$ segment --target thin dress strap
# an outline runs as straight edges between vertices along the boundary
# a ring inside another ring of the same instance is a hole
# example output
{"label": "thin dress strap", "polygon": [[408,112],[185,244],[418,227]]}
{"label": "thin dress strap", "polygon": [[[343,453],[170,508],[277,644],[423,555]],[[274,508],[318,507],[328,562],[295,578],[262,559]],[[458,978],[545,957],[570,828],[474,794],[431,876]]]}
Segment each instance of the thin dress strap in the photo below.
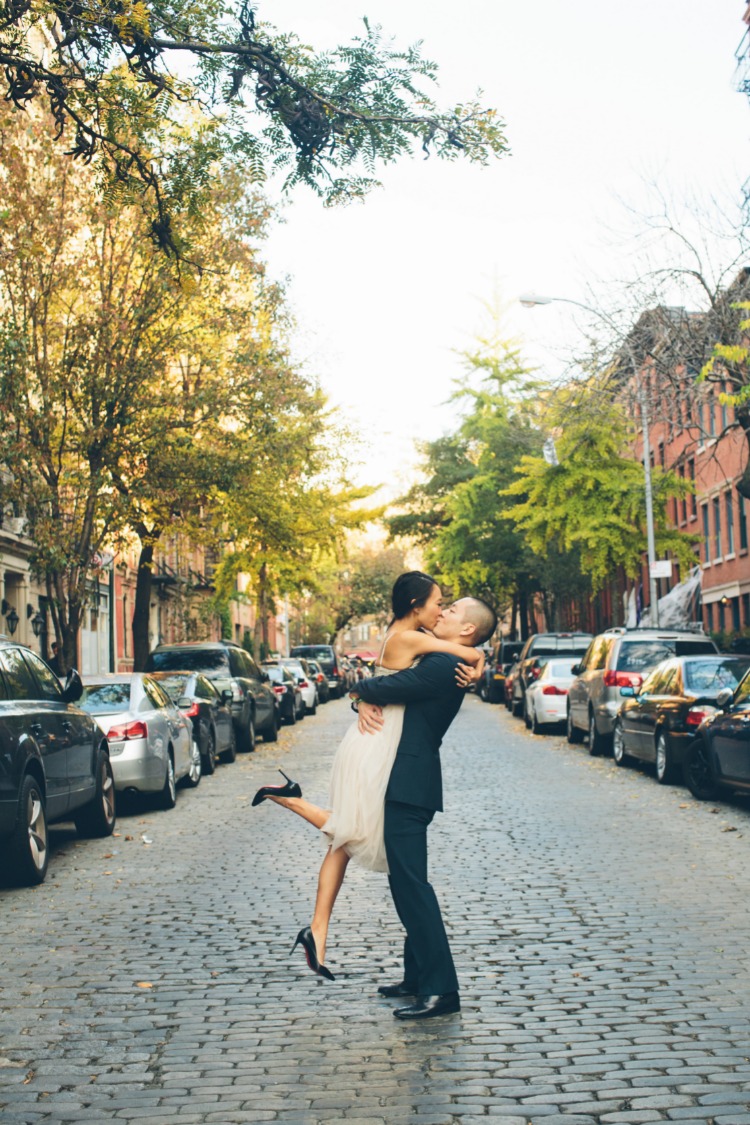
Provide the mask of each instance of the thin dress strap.
{"label": "thin dress strap", "polygon": [[383,658],[385,650],[387,643],[390,638],[390,636],[387,632],[380,651],[380,654],[378,660],[376,663],[377,667],[383,668]]}

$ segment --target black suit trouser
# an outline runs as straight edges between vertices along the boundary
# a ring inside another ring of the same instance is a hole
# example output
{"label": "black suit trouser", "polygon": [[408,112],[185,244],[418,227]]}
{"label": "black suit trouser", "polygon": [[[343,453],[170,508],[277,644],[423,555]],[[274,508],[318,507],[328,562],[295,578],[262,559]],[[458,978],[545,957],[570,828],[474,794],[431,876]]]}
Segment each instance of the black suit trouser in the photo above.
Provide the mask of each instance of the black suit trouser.
{"label": "black suit trouser", "polygon": [[433,810],[386,800],[384,836],[389,870],[389,884],[399,918],[406,931],[404,951],[404,981],[420,995],[441,995],[459,990],[457,977],[437,898],[427,876],[427,829],[434,816]]}

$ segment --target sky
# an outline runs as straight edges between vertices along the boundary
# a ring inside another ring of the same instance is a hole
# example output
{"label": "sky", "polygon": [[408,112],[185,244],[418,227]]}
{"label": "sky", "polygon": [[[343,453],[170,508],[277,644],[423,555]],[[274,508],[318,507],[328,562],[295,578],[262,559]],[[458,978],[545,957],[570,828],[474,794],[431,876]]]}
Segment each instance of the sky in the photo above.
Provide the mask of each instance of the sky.
{"label": "sky", "polygon": [[580,0],[545,5],[524,0],[397,0],[370,0],[355,7],[350,0],[258,0],[257,15],[320,49],[346,42],[360,31],[362,15],[384,27],[401,46],[422,39],[425,55],[440,64],[438,102],[447,106],[482,89],[484,104],[496,106],[505,123],[512,153],[484,168],[414,156],[381,170],[382,185],[362,203],[328,210],[304,188],[283,200],[271,186],[284,220],[273,228],[265,250],[272,276],[287,279],[290,303],[298,324],[294,349],[361,437],[350,452],[360,463],[357,480],[386,486],[383,496],[397,497],[409,483],[418,460],[413,441],[433,439],[456,424],[456,406],[448,400],[463,369],[459,355],[485,323],[482,304],[502,302],[507,335],[517,337],[528,360],[549,375],[559,373],[566,350],[575,350],[581,326],[571,305],[557,304],[526,311],[517,299],[525,291],[590,302],[594,293],[610,305],[633,266],[622,230],[634,231],[631,210],[649,207],[653,185],[676,201],[712,193],[733,200],[750,172],[747,150],[750,120],[747,98],[735,90],[735,53],[743,34],[744,0],[630,0],[626,5]]}

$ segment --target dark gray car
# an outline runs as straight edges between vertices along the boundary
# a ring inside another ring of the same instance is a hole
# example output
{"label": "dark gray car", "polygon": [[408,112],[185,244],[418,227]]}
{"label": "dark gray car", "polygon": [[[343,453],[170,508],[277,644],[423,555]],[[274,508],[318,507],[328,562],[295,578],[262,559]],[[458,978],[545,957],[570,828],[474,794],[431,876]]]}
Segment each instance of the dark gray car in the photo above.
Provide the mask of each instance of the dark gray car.
{"label": "dark gray car", "polygon": [[232,694],[231,707],[239,751],[254,750],[256,731],[262,735],[265,741],[276,741],[278,736],[278,724],[276,700],[267,673],[262,672],[248,652],[239,645],[229,641],[203,641],[158,646],[148,657],[146,671],[195,671],[203,673],[214,685],[219,692],[229,688]]}

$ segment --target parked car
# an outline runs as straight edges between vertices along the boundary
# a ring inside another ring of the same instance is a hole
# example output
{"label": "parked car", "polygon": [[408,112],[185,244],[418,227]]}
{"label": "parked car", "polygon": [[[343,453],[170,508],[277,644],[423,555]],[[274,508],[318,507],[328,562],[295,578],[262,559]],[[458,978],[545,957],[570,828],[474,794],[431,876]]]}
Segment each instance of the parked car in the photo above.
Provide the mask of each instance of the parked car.
{"label": "parked car", "polygon": [[[316,661],[308,658],[307,663],[317,687],[319,703],[323,704],[328,702],[331,696],[330,688],[328,683],[328,679],[320,664]],[[358,670],[356,679],[360,678]]]}
{"label": "parked car", "polygon": [[176,803],[176,786],[183,779],[190,785],[198,785],[201,775],[201,761],[199,749],[193,738],[192,724],[173,703],[164,690],[148,675],[141,673],[109,673],[84,676],[81,707],[98,722],[107,738],[116,789],[122,793],[158,793],[160,808],[171,809]]}
{"label": "parked car", "polygon": [[114,782],[107,741],[96,722],[76,705],[83,689],[77,671],[69,674],[64,688],[55,674],[41,658],[22,645],[0,641],[0,851],[7,876],[24,886],[43,883],[48,867],[48,823],[71,818],[81,836],[104,837],[113,833],[116,818]]}
{"label": "parked car", "polygon": [[292,647],[289,657],[311,658],[318,662],[327,676],[331,695],[332,698],[341,698],[346,692],[346,676],[339,664],[339,659],[333,646],[326,644],[305,644]]}
{"label": "parked car", "polygon": [[301,690],[305,708],[304,713],[313,715],[317,712],[318,697],[317,686],[311,671],[304,658],[289,658],[280,658],[280,666],[288,668],[296,680]]}
{"label": "parked car", "polygon": [[750,790],[750,672],[748,672],[733,691],[728,686],[716,698],[717,713],[706,718],[686,752],[683,768],[684,779],[693,796],[701,800],[714,800],[722,790],[726,792],[737,791],[747,794]]}
{"label": "parked car", "polygon": [[272,688],[279,702],[280,720],[292,725],[300,718],[304,717],[305,707],[302,691],[295,677],[289,669],[277,663],[264,662],[263,669],[268,674]]}
{"label": "parked car", "polygon": [[615,719],[613,739],[613,755],[617,765],[625,765],[632,758],[654,763],[657,780],[661,783],[671,782],[682,769],[688,749],[702,723],[717,710],[716,699],[726,687],[733,691],[750,667],[750,657],[722,655],[679,657],[664,661],[647,676],[640,687],[623,686],[619,693],[625,697]]}
{"label": "parked car", "polygon": [[661,662],[673,656],[710,655],[718,652],[714,642],[705,634],[685,630],[635,629],[629,630],[618,628],[609,630],[593,638],[576,669],[576,678],[568,693],[567,738],[570,743],[581,742],[588,731],[590,754],[597,755],[608,749],[611,743],[615,719],[622,703],[620,688],[640,686],[646,676]]}
{"label": "parked car", "polygon": [[200,750],[202,773],[209,775],[213,773],[217,762],[233,762],[236,757],[236,738],[231,711],[232,693],[228,688],[219,693],[211,681],[201,673],[181,672],[155,672],[150,675],[164,690],[186,718],[191,720],[194,738]]}
{"label": "parked car", "polygon": [[559,659],[550,658],[542,666],[539,676],[529,684],[526,693],[526,712],[529,716],[527,724],[535,734],[541,733],[541,727],[565,723],[568,690],[574,678],[572,670],[573,666],[573,658]]}
{"label": "parked car", "polygon": [[253,751],[257,732],[267,741],[277,741],[278,719],[276,698],[267,678],[247,651],[234,642],[224,640],[213,642],[191,642],[158,646],[148,657],[145,671],[194,671],[203,673],[214,685],[219,692],[228,689],[232,692],[232,713],[238,749],[242,751]]}
{"label": "parked car", "polygon": [[518,658],[518,670],[514,678],[511,710],[514,715],[522,715],[528,720],[525,703],[525,696],[528,685],[536,679],[546,658],[553,657],[579,657],[584,654],[593,638],[591,633],[540,633],[533,635],[526,640]]}
{"label": "parked car", "polygon": [[501,639],[494,646],[486,661],[483,679],[478,686],[478,693],[483,700],[492,703],[498,703],[505,702],[505,681],[509,671],[519,655],[523,647],[523,642]]}

